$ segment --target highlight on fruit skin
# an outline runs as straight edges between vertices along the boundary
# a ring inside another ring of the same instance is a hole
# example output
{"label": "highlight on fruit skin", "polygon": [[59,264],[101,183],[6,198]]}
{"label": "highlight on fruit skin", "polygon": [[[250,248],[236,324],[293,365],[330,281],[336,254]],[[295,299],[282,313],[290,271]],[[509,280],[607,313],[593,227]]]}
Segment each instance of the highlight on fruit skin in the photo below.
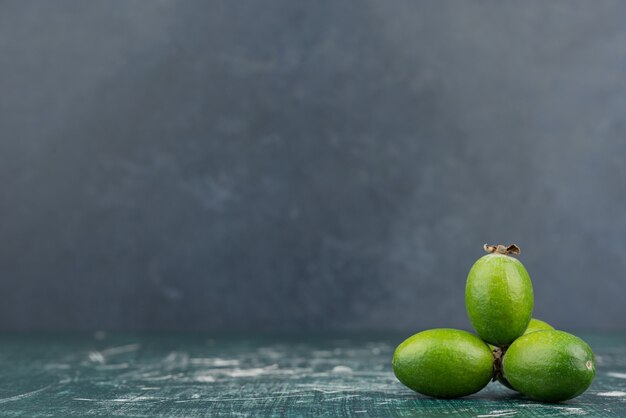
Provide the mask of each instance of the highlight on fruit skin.
{"label": "highlight on fruit skin", "polygon": [[488,343],[500,347],[507,346],[524,333],[530,321],[534,306],[534,300],[532,284],[528,273],[521,262],[510,255],[519,254],[520,250],[516,245],[504,246],[500,245],[494,246],[485,245],[484,247],[489,253],[475,262],[468,275],[466,284],[465,299],[467,312],[471,323],[479,336]]}
{"label": "highlight on fruit skin", "polygon": [[547,402],[559,402],[574,398],[586,391],[593,381],[595,374],[595,359],[591,348],[580,338],[563,331],[553,330],[544,330],[530,333],[519,338],[506,350],[502,362],[502,371],[505,378],[514,389],[536,400]]}
{"label": "highlight on fruit skin", "polygon": [[469,395],[479,391],[486,386],[493,376],[493,356],[487,344],[475,335],[468,332],[454,329],[442,328],[420,332],[408,338],[396,348],[393,358],[393,371],[398,380],[406,386],[417,392],[428,396],[440,398],[455,398]]}

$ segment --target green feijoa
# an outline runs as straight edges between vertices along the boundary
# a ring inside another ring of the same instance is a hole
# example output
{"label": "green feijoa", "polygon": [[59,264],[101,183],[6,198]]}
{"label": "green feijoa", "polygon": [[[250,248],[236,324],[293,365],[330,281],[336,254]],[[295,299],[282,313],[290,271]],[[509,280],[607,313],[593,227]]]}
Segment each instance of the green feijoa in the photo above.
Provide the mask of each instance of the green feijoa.
{"label": "green feijoa", "polygon": [[[531,318],[531,319],[523,335],[525,335],[532,332],[543,330],[551,330],[555,328],[552,326],[544,321],[539,320],[535,318]],[[492,351],[496,349],[496,347],[490,344],[489,346]]]}
{"label": "green feijoa", "polygon": [[[523,335],[538,331],[547,330],[553,330],[554,328],[546,322],[533,318],[531,318],[530,322]],[[496,377],[499,382],[510,389],[514,389],[501,373],[496,373]],[[490,345],[490,347],[494,353],[494,357],[500,360],[503,354],[503,350],[499,348]]]}
{"label": "green feijoa", "polygon": [[452,398],[465,396],[477,392],[487,385],[493,374],[493,356],[487,345],[478,337],[466,331],[445,328],[424,331],[409,337],[396,348],[393,358],[393,370],[398,380],[411,389],[425,395],[441,398]]}
{"label": "green feijoa", "polygon": [[532,317],[524,333],[524,335],[528,334],[532,332],[540,331],[545,330],[554,330],[554,327],[544,321],[539,320]]}
{"label": "green feijoa", "polygon": [[482,257],[472,266],[467,279],[465,297],[466,307],[469,318],[475,330],[482,339],[495,346],[506,347],[523,334],[527,327],[531,318],[534,302],[532,285],[529,275],[521,262],[514,258],[509,254],[519,254],[519,249],[516,245],[504,246],[492,246],[484,245],[485,250],[491,253]]}
{"label": "green feijoa", "polygon": [[581,339],[571,334],[562,331],[552,330],[546,330],[530,333],[519,338],[509,347],[504,355],[502,366],[504,376],[515,390],[537,400],[549,402],[558,402],[573,398],[583,393],[591,384],[595,375],[595,360],[591,348]]}

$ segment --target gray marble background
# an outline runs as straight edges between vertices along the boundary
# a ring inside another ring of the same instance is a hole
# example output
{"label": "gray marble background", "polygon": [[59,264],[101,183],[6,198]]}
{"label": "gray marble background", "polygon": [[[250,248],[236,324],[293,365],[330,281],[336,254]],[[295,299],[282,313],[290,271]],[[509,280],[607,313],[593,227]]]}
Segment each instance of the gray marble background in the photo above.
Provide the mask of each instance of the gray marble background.
{"label": "gray marble background", "polygon": [[184,329],[410,329],[444,326],[468,327],[463,298],[466,274],[486,243],[518,243],[535,287],[536,315],[562,329],[626,329],[626,3],[615,1],[456,1],[272,2],[140,1],[85,2],[60,0],[52,2],[0,1],[0,330]]}

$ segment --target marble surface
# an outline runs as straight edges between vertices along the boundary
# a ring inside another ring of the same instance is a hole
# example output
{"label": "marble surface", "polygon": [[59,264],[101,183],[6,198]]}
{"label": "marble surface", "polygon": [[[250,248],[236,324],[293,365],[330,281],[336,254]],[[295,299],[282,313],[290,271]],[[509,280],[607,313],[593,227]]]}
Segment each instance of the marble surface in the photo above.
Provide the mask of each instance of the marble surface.
{"label": "marble surface", "polygon": [[588,392],[573,400],[558,404],[545,404],[532,401],[496,383],[491,383],[481,392],[463,399],[439,400],[419,395],[403,387],[394,377],[390,366],[393,349],[404,336],[379,334],[343,335],[276,335],[130,334],[110,335],[101,332],[91,335],[0,335],[0,410],[2,416],[133,416],[140,417],[169,416],[314,416],[318,417],[411,416],[505,417],[520,416],[622,416],[626,413],[626,335],[592,334],[582,335],[596,351],[598,367],[596,379]]}

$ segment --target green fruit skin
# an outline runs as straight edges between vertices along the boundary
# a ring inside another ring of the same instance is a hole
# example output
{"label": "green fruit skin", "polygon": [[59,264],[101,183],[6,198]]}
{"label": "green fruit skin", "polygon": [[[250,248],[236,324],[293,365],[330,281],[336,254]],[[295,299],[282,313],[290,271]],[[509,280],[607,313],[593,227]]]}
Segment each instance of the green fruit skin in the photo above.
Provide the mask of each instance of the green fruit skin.
{"label": "green fruit skin", "polygon": [[514,258],[506,255],[493,253],[483,256],[472,266],[467,279],[465,297],[466,306],[469,318],[475,330],[482,339],[491,344],[502,347],[507,346],[524,333],[531,319],[534,303],[532,284],[529,275],[521,262]]}
{"label": "green fruit skin", "polygon": [[[554,328],[549,324],[544,321],[539,320],[532,317],[523,335],[525,335],[532,332],[543,330],[553,330]],[[492,351],[496,348],[496,347],[490,344],[489,346]]]}
{"label": "green fruit skin", "polygon": [[544,321],[539,320],[532,317],[523,335],[525,335],[533,332],[545,330],[554,330],[554,327]]}
{"label": "green fruit skin", "polygon": [[396,348],[393,358],[393,371],[397,378],[406,386],[415,391],[428,396],[440,398],[452,398],[465,396],[477,392],[487,385],[493,374],[493,356],[487,345],[476,336],[468,332],[459,330],[442,328],[423,331],[408,338]]}
{"label": "green fruit skin", "polygon": [[[529,334],[529,333],[538,331],[547,330],[553,330],[554,328],[549,324],[543,321],[533,318],[532,317],[527,328],[523,335]],[[501,374],[497,378],[498,381],[505,386],[510,389],[514,389],[506,379]],[[495,346],[490,346],[491,350],[495,350]]]}
{"label": "green fruit skin", "polygon": [[505,377],[514,389],[536,400],[548,402],[556,402],[568,400],[582,394],[591,384],[595,375],[595,359],[591,348],[581,339],[571,334],[562,331],[552,330],[532,332],[517,339],[508,349],[504,356],[503,363],[503,371]]}

